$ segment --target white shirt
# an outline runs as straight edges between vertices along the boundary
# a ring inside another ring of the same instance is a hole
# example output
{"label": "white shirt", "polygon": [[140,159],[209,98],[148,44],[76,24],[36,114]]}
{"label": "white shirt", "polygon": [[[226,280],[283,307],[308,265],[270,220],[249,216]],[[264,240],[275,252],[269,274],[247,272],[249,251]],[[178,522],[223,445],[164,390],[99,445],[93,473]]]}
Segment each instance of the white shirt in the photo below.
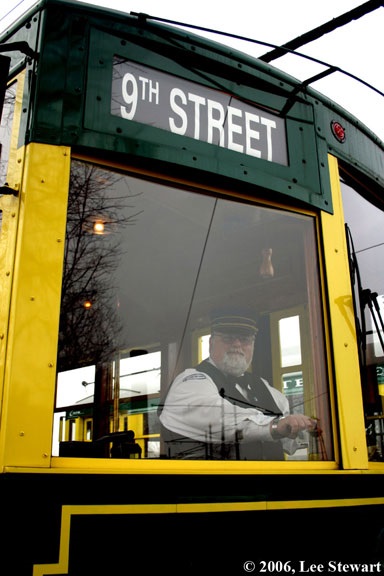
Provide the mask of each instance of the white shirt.
{"label": "white shirt", "polygon": [[[162,425],[173,432],[201,442],[230,442],[236,440],[236,433],[240,433],[242,440],[246,442],[259,441],[272,441],[270,430],[270,424],[274,416],[266,415],[256,408],[244,408],[234,404],[221,397],[217,388],[210,376],[195,369],[187,369],[176,377],[169,390],[160,418]],[[283,415],[289,415],[289,404],[287,399],[282,393],[270,386],[266,380],[262,379]],[[285,451],[290,454],[294,453],[299,446],[295,440],[285,438],[281,440]]]}

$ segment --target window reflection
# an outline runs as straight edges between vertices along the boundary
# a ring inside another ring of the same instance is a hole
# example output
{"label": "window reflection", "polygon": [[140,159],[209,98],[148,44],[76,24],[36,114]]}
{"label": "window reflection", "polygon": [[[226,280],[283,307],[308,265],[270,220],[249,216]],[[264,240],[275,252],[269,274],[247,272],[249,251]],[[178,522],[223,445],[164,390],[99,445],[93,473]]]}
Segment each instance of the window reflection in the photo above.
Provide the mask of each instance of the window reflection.
{"label": "window reflection", "polygon": [[301,353],[300,330],[300,320],[298,315],[284,318],[279,321],[280,352],[281,356],[281,367],[287,367],[301,364]]}
{"label": "window reflection", "polygon": [[384,347],[384,272],[381,264],[384,258],[384,244],[383,240],[384,218],[384,212],[366,199],[360,192],[358,188],[342,181],[342,190],[345,219],[348,226],[350,243],[351,259],[355,258],[356,268],[352,277],[357,317],[357,325],[360,356],[362,387],[366,425],[368,456],[371,461],[384,461],[384,391],[383,387]]}
{"label": "window reflection", "polygon": [[[306,422],[321,422],[321,442],[327,444],[326,456],[319,450],[318,429],[303,428],[295,439],[289,438],[290,449],[282,456],[286,459],[332,458],[332,446],[329,421],[328,390],[324,355],[314,220],[310,217],[198,193],[121,174],[79,161],[73,161],[71,173],[59,338],[55,437],[53,453],[68,456],[166,458],[202,458],[276,459],[270,452],[243,450],[244,425],[238,427],[233,435],[226,427],[221,411],[213,401],[204,406],[208,429],[185,437],[177,453],[172,450],[167,432],[174,430],[169,418],[162,420],[172,383],[185,369],[192,369],[210,354],[213,310],[248,308],[257,327],[257,338],[243,335],[233,338],[221,330],[221,340],[224,346],[242,345],[252,347],[250,370],[263,377],[282,398],[274,414],[259,400],[250,399],[249,409],[264,418],[264,438],[254,440],[258,445],[268,440],[280,447],[281,437],[271,438],[270,424],[286,404],[289,411],[305,415]],[[179,420],[187,422],[193,411],[192,404],[181,401],[178,406],[184,414]],[[234,403],[228,388],[224,395],[230,411],[239,415],[239,403]],[[190,440],[203,443],[197,452],[190,452]],[[212,433],[214,421],[220,422],[220,438]],[[301,406],[291,404],[299,388]],[[199,375],[193,383],[195,391],[202,382]]]}
{"label": "window reflection", "polygon": [[[2,111],[0,127],[0,186],[3,186],[7,184],[7,174],[11,141],[11,134],[16,98],[16,94],[17,82],[8,87],[5,93],[4,105]],[[0,234],[1,236],[3,225],[3,212],[0,208]]]}
{"label": "window reflection", "polygon": [[11,142],[11,134],[16,98],[17,82],[9,86],[6,91],[1,119],[0,130],[0,185],[2,186],[6,184],[6,180]]}

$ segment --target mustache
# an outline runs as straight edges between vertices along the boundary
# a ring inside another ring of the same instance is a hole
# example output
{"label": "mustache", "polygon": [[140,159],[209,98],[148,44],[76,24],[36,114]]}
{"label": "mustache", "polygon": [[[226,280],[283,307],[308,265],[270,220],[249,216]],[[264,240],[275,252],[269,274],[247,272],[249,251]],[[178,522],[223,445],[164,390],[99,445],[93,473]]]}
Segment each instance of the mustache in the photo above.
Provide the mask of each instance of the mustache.
{"label": "mustache", "polygon": [[235,348],[236,349],[231,349],[227,351],[227,354],[235,354],[243,356],[245,356],[245,354],[241,349],[237,349]]}

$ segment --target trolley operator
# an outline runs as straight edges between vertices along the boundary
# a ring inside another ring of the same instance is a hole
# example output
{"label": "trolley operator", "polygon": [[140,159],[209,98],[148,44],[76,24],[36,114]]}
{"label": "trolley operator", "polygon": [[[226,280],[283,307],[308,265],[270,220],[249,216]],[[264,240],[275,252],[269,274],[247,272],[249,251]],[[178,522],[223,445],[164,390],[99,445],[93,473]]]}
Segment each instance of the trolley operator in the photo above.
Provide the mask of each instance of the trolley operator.
{"label": "trolley operator", "polygon": [[176,377],[170,387],[160,415],[166,456],[173,458],[208,459],[284,460],[284,453],[293,454],[299,446],[297,435],[303,431],[313,431],[317,422],[302,414],[289,414],[289,406],[287,398],[262,378],[253,376],[248,370],[252,360],[257,329],[255,321],[246,315],[217,315],[212,322],[209,346],[210,356],[193,369],[187,369]]}

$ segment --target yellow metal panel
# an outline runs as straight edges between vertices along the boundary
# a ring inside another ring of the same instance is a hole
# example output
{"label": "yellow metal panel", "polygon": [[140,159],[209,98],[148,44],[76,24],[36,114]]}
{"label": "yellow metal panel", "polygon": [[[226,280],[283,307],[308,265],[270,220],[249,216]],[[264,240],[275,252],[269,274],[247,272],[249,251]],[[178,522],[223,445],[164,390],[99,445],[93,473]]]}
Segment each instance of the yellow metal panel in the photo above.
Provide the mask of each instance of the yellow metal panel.
{"label": "yellow metal panel", "polygon": [[0,197],[0,209],[2,213],[2,217],[0,237],[0,432],[0,468],[3,464],[4,444],[5,439],[4,428],[4,414],[3,403],[4,391],[5,363],[8,339],[9,319],[9,312],[10,308],[15,250],[17,229],[19,198],[9,195]]}
{"label": "yellow metal panel", "polygon": [[139,437],[143,435],[144,431],[143,426],[143,414],[138,413],[140,414],[130,414],[128,420],[128,425],[129,429],[134,431],[135,435],[135,437]]}
{"label": "yellow metal panel", "polygon": [[55,389],[55,373],[65,230],[70,168],[70,153],[69,148],[32,144],[26,148],[24,171],[21,192],[21,201],[8,344],[5,371],[5,386],[3,427],[5,434],[4,465],[44,467],[50,465],[52,424]]}
{"label": "yellow metal panel", "polygon": [[366,448],[363,404],[358,360],[353,303],[351,289],[344,221],[339,175],[337,161],[334,157],[329,156],[330,174],[333,200],[334,214],[322,213],[321,217],[324,242],[325,265],[328,283],[331,326],[338,408],[342,461],[342,465],[344,469],[363,468],[368,468],[367,447]]}
{"label": "yellow metal panel", "polygon": [[[292,474],[332,474],[342,472],[338,470],[338,464],[331,461],[316,461],[312,460],[308,462],[296,461],[285,461],[283,465],[281,461],[270,462],[264,461],[202,461],[168,460],[151,458],[147,459],[117,459],[97,458],[67,458],[53,457],[52,466],[46,473],[67,474],[91,474],[109,472],[113,474],[125,474],[160,475],[164,474],[193,475],[202,475],[206,474],[213,475],[248,475],[282,474],[282,476]],[[12,467],[8,467],[6,472],[31,472],[29,468],[19,469]],[[361,474],[360,470],[350,470],[351,474]]]}

